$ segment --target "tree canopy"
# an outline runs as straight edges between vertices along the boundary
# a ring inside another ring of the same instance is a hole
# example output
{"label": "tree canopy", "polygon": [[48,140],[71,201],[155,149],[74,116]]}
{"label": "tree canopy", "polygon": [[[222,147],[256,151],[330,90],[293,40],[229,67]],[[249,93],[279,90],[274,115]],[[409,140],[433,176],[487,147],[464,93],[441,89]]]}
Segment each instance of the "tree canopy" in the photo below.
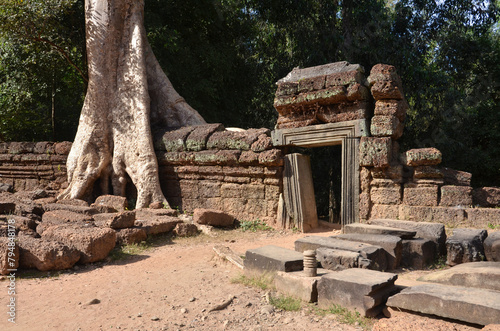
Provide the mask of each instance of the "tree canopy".
{"label": "tree canopy", "polygon": [[[220,122],[227,126],[273,128],[277,115],[272,106],[277,81],[296,66],[305,67],[343,60],[361,64],[368,70],[376,63],[394,64],[403,80],[405,94],[410,107],[401,149],[434,146],[443,152],[445,166],[472,172],[475,185],[500,185],[500,38],[498,1],[460,0],[363,0],[359,1],[281,0],[145,0],[145,22],[149,41],[161,65],[180,94],[209,122]],[[0,140],[73,140],[87,87],[84,24],[83,14],[84,0],[0,0]]]}

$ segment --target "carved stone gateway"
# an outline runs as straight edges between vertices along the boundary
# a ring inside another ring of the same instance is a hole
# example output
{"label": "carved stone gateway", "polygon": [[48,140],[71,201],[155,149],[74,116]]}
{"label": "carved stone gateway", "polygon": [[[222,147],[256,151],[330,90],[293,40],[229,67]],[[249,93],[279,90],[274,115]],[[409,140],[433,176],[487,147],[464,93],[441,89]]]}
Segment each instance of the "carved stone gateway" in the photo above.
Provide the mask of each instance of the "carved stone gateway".
{"label": "carved stone gateway", "polygon": [[[333,145],[342,145],[342,183],[341,212],[341,221],[342,225],[349,224],[359,221],[359,153],[358,153],[360,137],[368,135],[368,125],[366,120],[355,120],[346,122],[323,124],[298,128],[282,129],[278,129],[272,132],[272,139],[274,146],[286,146],[317,147]],[[297,210],[295,206],[304,204],[299,194],[295,196],[289,196],[284,198],[285,203],[291,200],[291,206],[286,206],[290,210]],[[304,214],[299,214],[297,221],[302,221],[314,223],[315,220],[307,219]],[[301,183],[298,177],[302,175],[296,172],[290,175],[295,178],[294,182]],[[312,224],[297,224],[299,229],[310,228]],[[284,195],[293,193],[284,190]]]}

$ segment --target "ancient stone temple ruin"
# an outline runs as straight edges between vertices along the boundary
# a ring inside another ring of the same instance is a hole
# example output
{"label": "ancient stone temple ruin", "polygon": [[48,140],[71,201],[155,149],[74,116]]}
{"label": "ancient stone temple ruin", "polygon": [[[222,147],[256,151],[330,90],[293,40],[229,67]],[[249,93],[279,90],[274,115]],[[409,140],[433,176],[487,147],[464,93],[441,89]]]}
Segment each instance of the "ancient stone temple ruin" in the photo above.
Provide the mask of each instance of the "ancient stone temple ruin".
{"label": "ancient stone temple ruin", "polygon": [[[471,173],[440,167],[441,152],[434,148],[415,149],[400,152],[398,139],[402,136],[407,107],[401,80],[393,66],[380,64],[373,67],[368,75],[361,65],[339,62],[316,67],[294,70],[278,82],[274,105],[279,115],[275,129],[254,129],[242,130],[226,129],[221,123],[179,128],[167,128],[155,134],[155,148],[157,152],[162,189],[172,207],[190,213],[197,208],[210,208],[225,211],[240,220],[260,220],[278,228],[295,228],[308,232],[318,224],[309,156],[289,152],[290,147],[316,148],[321,146],[340,145],[342,150],[341,171],[341,221],[342,225],[379,218],[441,222],[460,224],[466,221],[478,227],[500,223],[500,188],[471,188]],[[72,143],[26,142],[0,143],[0,182],[16,191],[32,190],[38,188],[57,190],[66,186],[65,161]]]}

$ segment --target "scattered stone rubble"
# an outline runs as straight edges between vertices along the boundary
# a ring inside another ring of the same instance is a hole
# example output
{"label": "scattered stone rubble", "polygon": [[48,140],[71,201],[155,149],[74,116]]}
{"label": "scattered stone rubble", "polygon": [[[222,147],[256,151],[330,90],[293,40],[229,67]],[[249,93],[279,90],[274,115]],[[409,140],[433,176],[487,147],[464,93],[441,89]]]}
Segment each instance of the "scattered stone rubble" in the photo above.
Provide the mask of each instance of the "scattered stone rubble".
{"label": "scattered stone rubble", "polygon": [[[309,302],[318,302],[319,307],[327,309],[334,305],[339,305],[358,312],[367,317],[374,317],[384,311],[389,315],[386,306],[458,320],[463,322],[484,325],[500,323],[500,263],[492,261],[470,262],[479,257],[483,261],[485,256],[478,254],[488,234],[486,230],[458,229],[447,240],[443,224],[382,219],[373,220],[373,224],[354,224],[343,227],[346,233],[331,237],[309,236],[295,240],[295,251],[270,245],[246,251],[245,270],[252,275],[256,273],[275,274],[274,283],[277,290]],[[443,243],[448,256],[448,264],[455,267],[426,275],[418,281],[426,282],[410,287],[397,285],[397,274],[386,271],[407,267],[414,269],[424,268],[437,261]],[[316,250],[316,256],[319,263],[316,277],[309,277],[303,268],[303,260],[300,253],[312,249]],[[492,237],[498,244],[496,232],[492,232]],[[398,227],[391,227],[395,223]]]}
{"label": "scattered stone rubble", "polygon": [[[182,219],[177,216],[178,212],[171,209],[149,209],[127,210],[127,200],[122,197],[106,195],[98,197],[91,206],[80,200],[65,200],[58,202],[53,196],[56,191],[27,191],[18,193],[0,192],[0,206],[4,207],[0,212],[0,274],[7,274],[9,269],[37,269],[42,271],[70,269],[77,263],[84,264],[104,260],[116,245],[141,243],[149,236],[170,232],[180,237],[197,235],[202,228],[214,226],[231,226],[234,220],[234,216],[215,210],[195,210],[195,219],[189,217]],[[9,222],[15,230],[15,266],[8,265],[9,252],[8,248]],[[196,220],[208,220],[199,225]],[[34,200],[26,197],[42,197]]]}

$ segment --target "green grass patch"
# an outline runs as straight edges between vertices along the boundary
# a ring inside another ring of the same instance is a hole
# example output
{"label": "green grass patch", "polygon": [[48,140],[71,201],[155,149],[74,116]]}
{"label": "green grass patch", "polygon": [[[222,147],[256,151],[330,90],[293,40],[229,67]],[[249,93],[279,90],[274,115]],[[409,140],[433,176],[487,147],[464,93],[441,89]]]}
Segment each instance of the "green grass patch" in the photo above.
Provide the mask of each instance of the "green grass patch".
{"label": "green grass patch", "polygon": [[282,296],[274,297],[270,296],[270,304],[279,309],[286,311],[297,311],[301,309],[301,300],[290,296]]}
{"label": "green grass patch", "polygon": [[500,230],[500,224],[493,224],[489,222],[487,225],[488,228],[494,230]]}
{"label": "green grass patch", "polygon": [[365,330],[369,330],[373,327],[374,320],[369,318],[363,317],[360,313],[356,311],[352,311],[339,305],[333,305],[328,309],[322,309],[316,308],[315,313],[321,316],[324,316],[328,314],[332,314],[336,315],[338,322],[351,325],[358,326]]}
{"label": "green grass patch", "polygon": [[263,290],[266,290],[272,288],[272,285],[274,277],[272,275],[268,274],[264,274],[259,276],[251,277],[242,274],[237,277],[231,279],[231,283],[235,283],[240,284],[247,286],[259,288]]}
{"label": "green grass patch", "polygon": [[261,231],[269,231],[273,229],[270,227],[264,222],[258,219],[257,220],[251,221],[240,221],[240,228],[243,232],[248,231],[254,232]]}

